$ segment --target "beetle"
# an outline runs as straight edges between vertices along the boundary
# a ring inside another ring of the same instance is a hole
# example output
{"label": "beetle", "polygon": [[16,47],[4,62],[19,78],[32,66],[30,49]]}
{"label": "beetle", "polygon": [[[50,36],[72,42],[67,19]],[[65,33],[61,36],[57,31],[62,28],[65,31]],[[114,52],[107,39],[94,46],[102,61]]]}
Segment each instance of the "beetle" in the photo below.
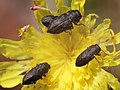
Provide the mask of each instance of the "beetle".
{"label": "beetle", "polygon": [[49,16],[46,16],[42,18],[42,22],[44,26],[48,27],[49,25],[57,16],[51,15],[47,15]]}
{"label": "beetle", "polygon": [[78,56],[76,60],[76,66],[83,66],[87,64],[94,58],[95,58],[95,55],[99,55],[99,54],[101,50],[101,49],[98,44],[94,44],[96,45],[92,45],[89,47]]}
{"label": "beetle", "polygon": [[42,79],[42,76],[46,76],[45,75],[48,71],[50,69],[50,65],[49,64],[45,62],[46,63],[41,63],[37,65],[35,65],[37,66],[33,68],[28,72],[26,73],[23,79],[22,84],[23,85],[27,85],[31,84],[36,83],[37,80]]}
{"label": "beetle", "polygon": [[64,31],[73,29],[73,22],[75,25],[79,25],[78,24],[79,21],[82,17],[81,13],[77,10],[71,10],[66,13],[61,14],[60,16],[56,16],[50,15],[43,17],[41,21],[42,21],[43,25],[47,27],[48,29],[47,33],[58,34]]}

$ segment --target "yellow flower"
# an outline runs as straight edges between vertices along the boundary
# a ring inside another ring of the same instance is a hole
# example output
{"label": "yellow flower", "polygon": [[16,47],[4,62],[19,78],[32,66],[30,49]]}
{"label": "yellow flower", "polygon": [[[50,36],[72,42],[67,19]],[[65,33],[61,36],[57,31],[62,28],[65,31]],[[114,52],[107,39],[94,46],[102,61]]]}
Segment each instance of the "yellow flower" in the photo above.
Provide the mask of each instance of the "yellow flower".
{"label": "yellow flower", "polygon": [[[111,20],[109,19],[104,19],[103,22],[96,27],[94,27],[96,20],[99,17],[95,14],[90,14],[85,17],[84,14],[84,6],[85,0],[72,0],[71,4],[71,8],[73,10],[79,10],[83,16],[79,23],[83,23],[85,25],[81,25],[77,26],[75,24],[71,34],[64,32],[63,32],[59,34],[51,34],[46,32],[47,28],[42,25],[41,21],[42,17],[52,14],[55,15],[61,15],[62,13],[66,13],[70,8],[64,6],[64,2],[61,0],[56,0],[57,12],[53,12],[49,11],[49,9],[44,10],[46,9],[35,10],[34,12],[36,19],[41,27],[43,32],[43,33],[38,32],[35,28],[30,25],[28,25],[19,30],[20,33],[19,36],[21,38],[19,41],[15,41],[7,39],[0,39],[0,53],[6,57],[11,59],[13,61],[9,62],[0,62],[0,84],[2,87],[9,88],[13,87],[21,83],[22,83],[23,76],[25,75],[25,72],[30,70],[38,64],[45,62],[49,63],[51,67],[49,71],[46,75],[47,76],[40,79],[34,84],[27,85],[23,85],[22,90],[108,90],[108,85],[115,90],[120,90],[120,84],[118,80],[111,74],[105,71],[105,70],[101,68],[104,67],[116,66],[120,64],[120,59],[115,60],[118,55],[120,55],[120,51],[116,51],[116,49],[115,44],[119,44],[120,42],[120,33],[119,33],[115,35],[113,31],[109,28],[110,26]],[[76,59],[80,53],[87,49],[90,46],[95,44],[99,44],[100,48],[102,49],[100,53],[100,56],[95,56],[96,58],[91,61],[86,65],[80,67],[76,67],[75,65]],[[48,8],[46,2],[43,0],[34,0],[35,5],[40,6],[46,8]],[[111,46],[109,45],[113,46],[113,52],[109,52],[107,49],[107,46]]]}

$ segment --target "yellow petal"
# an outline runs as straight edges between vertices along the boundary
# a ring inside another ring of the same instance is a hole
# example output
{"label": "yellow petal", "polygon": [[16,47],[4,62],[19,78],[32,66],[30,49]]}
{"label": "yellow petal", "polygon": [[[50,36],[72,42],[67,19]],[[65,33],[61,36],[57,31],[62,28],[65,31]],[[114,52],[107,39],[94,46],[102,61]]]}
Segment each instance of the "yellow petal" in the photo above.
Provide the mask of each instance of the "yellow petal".
{"label": "yellow petal", "polygon": [[67,62],[64,68],[64,70],[62,70],[61,75],[59,79],[61,79],[59,81],[59,85],[58,89],[61,90],[61,89],[66,90],[70,90],[72,87],[72,81],[71,83],[72,79],[72,74],[68,67],[67,66]]}
{"label": "yellow petal", "polygon": [[[68,13],[66,12],[70,10],[71,9],[66,6],[60,6],[59,10],[57,10],[57,13],[54,13],[58,16],[64,13]],[[62,1],[63,0],[61,0],[61,1]]]}
{"label": "yellow petal", "polygon": [[99,24],[97,27],[97,29],[96,27],[93,33],[98,37],[95,38],[99,38],[99,34],[103,33],[104,31],[110,27],[111,21],[110,19],[104,19],[102,24]]}
{"label": "yellow petal", "polygon": [[[39,6],[47,9],[45,10],[46,9],[34,10],[34,15],[38,23],[41,27],[41,28],[44,28],[43,23],[42,25],[41,21],[44,16],[51,15],[52,14],[50,10],[49,10],[45,0],[34,0],[34,4],[37,6]],[[43,30],[44,29],[42,29],[42,30]]]}
{"label": "yellow petal", "polygon": [[46,1],[44,0],[33,0],[34,4],[37,6],[39,6],[47,8],[48,7]]}
{"label": "yellow petal", "polygon": [[116,64],[112,64],[115,66],[120,65],[120,59],[117,59],[114,63]]}
{"label": "yellow petal", "polygon": [[[105,19],[102,24],[101,24],[91,33],[95,24],[96,20],[98,17],[97,15],[93,13],[84,18],[84,16],[80,21],[85,25],[73,25],[74,27],[71,34],[63,32],[59,34],[54,34],[46,33],[46,32],[48,28],[46,28],[41,24],[41,20],[44,16],[52,14],[48,9],[44,10],[36,10],[35,13],[37,19],[42,28],[45,33],[42,34],[37,31],[31,26],[27,26],[24,28],[20,30],[20,34],[21,40],[19,41],[18,42],[16,46],[21,46],[16,48],[18,48],[23,47],[23,51],[22,52],[26,55],[33,58],[31,59],[33,60],[23,63],[25,64],[18,62],[15,62],[19,64],[7,64],[3,65],[1,64],[0,76],[1,80],[0,79],[0,84],[9,87],[4,83],[8,83],[8,86],[10,82],[11,82],[12,78],[16,79],[16,77],[22,76],[23,72],[33,67],[42,62],[46,62],[50,64],[50,69],[47,74],[46,72],[46,77],[43,76],[43,78],[38,80],[37,81],[33,86],[33,84],[29,85],[24,85],[22,89],[23,90],[75,90],[106,90],[108,89],[107,85],[111,86],[114,89],[118,89],[119,83],[115,78],[100,68],[102,67],[112,65],[116,65],[120,63],[120,60],[114,61],[114,60],[120,53],[116,53],[116,51],[114,47],[114,53],[110,53],[108,54],[105,52],[109,52],[106,47],[109,42],[114,44],[115,47],[115,45],[114,39],[113,38],[113,42],[111,38],[113,34],[111,35],[112,30],[110,28],[109,30],[110,23],[110,19]],[[95,45],[93,44],[99,44],[101,48],[100,56],[96,55],[95,54],[95,58],[85,65],[80,67],[75,66],[76,59],[79,55],[91,45]],[[80,10],[83,16],[84,14],[84,6],[85,0],[72,0],[71,8],[74,10],[75,9]],[[57,6],[58,11],[53,14],[56,15],[62,15],[60,14],[65,13],[70,9],[64,5],[63,1],[59,0],[56,0]],[[35,5],[41,6],[45,8],[48,8],[45,2],[40,0],[35,0]],[[21,81],[18,81],[22,79],[18,78],[13,84],[11,83],[11,86],[17,85]],[[108,79],[113,78],[113,81],[112,81]],[[107,54],[101,54],[102,52]],[[13,67],[18,67],[14,69]],[[118,35],[117,38],[118,40]]]}
{"label": "yellow petal", "polygon": [[[1,54],[8,58],[13,59],[21,60],[30,58],[31,57],[27,56],[25,52],[24,53],[24,49],[25,48],[21,47],[21,45],[19,41],[15,41],[7,39],[2,39],[1,37],[0,42],[0,54]],[[16,54],[16,52],[17,52],[17,53]]]}
{"label": "yellow petal", "polygon": [[120,42],[120,32],[115,35],[116,43],[117,44],[119,44]]}
{"label": "yellow petal", "polygon": [[116,78],[111,74],[103,70],[102,70],[104,74],[107,79],[108,85],[114,89],[112,90],[120,90],[120,83],[117,78]]}
{"label": "yellow petal", "polygon": [[84,32],[81,34],[85,34],[85,36],[89,35],[92,27],[95,25],[96,19],[96,18],[100,17],[96,14],[92,13],[88,15],[87,15],[83,21],[84,26],[85,25],[83,29],[85,30],[80,30]]}
{"label": "yellow petal", "polygon": [[19,74],[21,74],[26,71],[27,71],[28,67],[27,69],[26,64],[29,62],[27,61],[22,61],[18,62],[12,61],[14,62],[0,62],[0,84],[2,87],[9,88],[13,87],[21,83],[21,81],[23,77],[24,76]]}
{"label": "yellow petal", "polygon": [[10,78],[6,80],[1,81],[0,84],[3,88],[11,88],[16,86],[21,83],[21,81],[23,77],[24,76],[20,75],[12,78]]}
{"label": "yellow petal", "polygon": [[119,59],[114,59],[117,58],[120,54],[120,50],[116,52],[107,56],[103,57],[104,63],[103,61],[103,66],[115,66],[120,65],[120,59],[118,58]]}
{"label": "yellow petal", "polygon": [[82,15],[84,15],[84,5],[86,0],[72,0],[71,3],[71,9],[74,10],[79,10]]}
{"label": "yellow petal", "polygon": [[62,7],[64,6],[64,0],[55,0],[57,10],[58,10]]}
{"label": "yellow petal", "polygon": [[27,40],[34,39],[35,41],[37,41],[35,40],[40,41],[37,39],[41,37],[41,33],[36,30],[33,26],[28,25],[26,28],[25,32],[23,28],[24,28],[24,27],[19,30],[21,34],[20,37],[21,35],[22,40],[27,39]]}

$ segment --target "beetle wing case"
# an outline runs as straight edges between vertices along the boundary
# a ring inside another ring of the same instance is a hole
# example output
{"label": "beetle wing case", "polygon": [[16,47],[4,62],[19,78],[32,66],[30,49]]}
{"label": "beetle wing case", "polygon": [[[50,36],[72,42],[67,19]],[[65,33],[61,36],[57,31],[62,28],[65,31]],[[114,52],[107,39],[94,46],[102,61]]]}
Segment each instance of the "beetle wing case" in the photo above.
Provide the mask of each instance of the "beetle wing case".
{"label": "beetle wing case", "polygon": [[25,85],[31,84],[35,83],[38,79],[42,79],[42,76],[46,76],[45,75],[48,71],[50,69],[50,65],[47,63],[42,63],[33,68],[28,72],[26,73],[23,79],[22,84]]}
{"label": "beetle wing case", "polygon": [[101,49],[98,44],[94,44],[96,45],[92,45],[85,50],[77,57],[76,61],[75,65],[76,63],[76,66],[82,66],[88,64],[94,57],[95,59],[95,55],[98,55],[100,53]]}
{"label": "beetle wing case", "polygon": [[48,15],[48,16],[43,17],[42,21],[43,25],[45,25],[48,29],[48,31],[46,32],[54,34],[58,34],[64,31],[73,29],[73,22],[75,25],[79,25],[76,23],[78,23],[82,16],[81,15],[79,11],[77,10],[71,10],[66,13],[61,14],[60,16],[56,16],[56,17]]}
{"label": "beetle wing case", "polygon": [[27,73],[25,75],[23,79],[22,84],[25,85],[35,83],[36,79],[36,69],[34,68],[32,69]]}
{"label": "beetle wing case", "polygon": [[56,34],[60,33],[69,29],[72,29],[73,27],[72,23],[67,16],[67,14],[62,14],[62,15],[54,19],[50,25],[49,24],[48,31],[47,32]]}

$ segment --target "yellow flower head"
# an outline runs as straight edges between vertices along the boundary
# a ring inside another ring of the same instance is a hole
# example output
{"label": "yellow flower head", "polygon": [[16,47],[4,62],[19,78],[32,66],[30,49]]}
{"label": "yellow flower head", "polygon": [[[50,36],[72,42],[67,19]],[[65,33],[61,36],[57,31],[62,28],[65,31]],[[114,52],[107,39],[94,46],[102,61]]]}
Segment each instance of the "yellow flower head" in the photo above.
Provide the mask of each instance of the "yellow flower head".
{"label": "yellow flower head", "polygon": [[[2,87],[9,88],[13,87],[21,83],[26,72],[28,72],[38,64],[42,63],[47,62],[50,66],[51,67],[45,77],[43,75],[42,79],[37,80],[36,84],[23,85],[22,90],[108,90],[108,86],[115,90],[120,90],[120,84],[117,79],[111,74],[107,72],[103,69],[101,68],[104,67],[115,66],[120,64],[120,59],[115,60],[118,55],[120,55],[120,51],[116,51],[116,49],[115,44],[119,44],[120,42],[120,33],[119,33],[115,35],[113,31],[109,28],[110,26],[111,20],[109,19],[104,19],[103,22],[96,27],[94,27],[96,20],[99,17],[95,14],[90,14],[85,17],[84,14],[84,8],[85,0],[72,0],[70,8],[65,6],[63,0],[55,0],[56,4],[57,10],[58,11],[54,12],[49,11],[48,7],[45,1],[43,0],[34,0],[34,2],[37,7],[36,9],[34,6],[34,14],[38,22],[42,29],[43,33],[38,32],[35,28],[30,25],[28,25],[19,30],[20,34],[19,35],[20,39],[19,41],[15,41],[1,38],[0,41],[0,53],[6,57],[11,59],[13,61],[9,62],[0,62],[0,84]],[[75,10],[79,10],[83,17],[80,19],[79,23],[83,23],[80,25],[73,25],[73,28],[71,34],[69,33],[63,32],[59,34],[53,34],[47,33],[47,28],[41,23],[41,19],[45,16],[49,15],[53,15],[58,16],[70,10],[70,9]],[[99,54],[100,55],[95,55],[95,59],[94,57],[90,62],[85,65],[78,67],[75,65],[77,57],[90,46],[96,44],[100,45],[101,50]],[[111,52],[107,51],[107,46],[113,46],[113,51]]]}

